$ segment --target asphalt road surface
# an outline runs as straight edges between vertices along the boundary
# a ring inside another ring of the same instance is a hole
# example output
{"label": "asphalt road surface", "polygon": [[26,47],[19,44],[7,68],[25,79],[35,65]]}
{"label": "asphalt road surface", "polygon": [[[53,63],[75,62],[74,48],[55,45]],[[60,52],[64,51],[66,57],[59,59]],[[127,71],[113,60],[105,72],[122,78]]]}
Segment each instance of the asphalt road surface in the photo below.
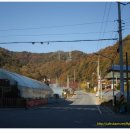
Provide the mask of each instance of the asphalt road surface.
{"label": "asphalt road surface", "polygon": [[110,109],[106,107],[102,107],[96,104],[95,99],[95,95],[79,91],[77,93],[73,98],[68,101],[57,103],[56,103],[41,107],[28,109],[27,110],[22,108],[4,108],[6,109],[1,108],[0,111],[0,127],[3,128],[94,128],[107,127],[111,128],[120,127],[122,128],[127,127],[125,128],[130,127],[130,114],[120,115],[122,114],[117,114],[113,113]]}

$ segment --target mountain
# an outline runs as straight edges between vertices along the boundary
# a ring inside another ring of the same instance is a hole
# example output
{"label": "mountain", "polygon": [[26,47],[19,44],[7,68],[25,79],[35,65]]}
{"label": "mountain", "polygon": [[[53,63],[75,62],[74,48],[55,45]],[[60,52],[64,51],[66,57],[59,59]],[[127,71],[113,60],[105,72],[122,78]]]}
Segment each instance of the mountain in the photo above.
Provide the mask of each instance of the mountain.
{"label": "mountain", "polygon": [[[60,51],[47,53],[40,53],[20,52],[15,52],[7,50],[3,48],[0,48],[0,67],[4,68],[8,70],[13,71],[20,74],[42,81],[45,75],[49,78],[50,78],[52,82],[57,78],[60,83],[62,84],[66,83],[67,77],[69,74],[70,82],[74,81],[74,71],[75,73],[75,77],[77,82],[86,81],[92,82],[96,84],[97,74],[97,57],[98,56],[93,53],[89,54],[79,51],[72,51],[71,53],[67,52]],[[119,54],[117,50],[119,45],[117,44],[119,43],[115,43],[113,46],[109,46],[97,52],[98,53],[104,55],[113,59],[114,63],[115,64],[119,64]],[[100,56],[100,65],[102,77],[104,77],[108,68],[111,66],[111,60],[108,59]],[[125,52],[128,52],[128,56],[130,60],[130,35],[127,36],[127,37],[123,39],[123,49],[124,53],[123,57],[125,62]],[[130,65],[130,61],[129,59],[129,63]]]}

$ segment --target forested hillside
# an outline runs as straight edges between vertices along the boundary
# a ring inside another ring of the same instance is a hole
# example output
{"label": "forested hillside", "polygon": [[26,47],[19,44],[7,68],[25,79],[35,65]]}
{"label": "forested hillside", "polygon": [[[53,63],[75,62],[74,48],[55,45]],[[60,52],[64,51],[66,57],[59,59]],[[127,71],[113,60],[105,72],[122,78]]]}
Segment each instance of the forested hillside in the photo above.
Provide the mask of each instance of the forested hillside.
{"label": "forested hillside", "polygon": [[[75,73],[75,80],[78,82],[84,81],[95,82],[96,84],[96,74],[97,68],[96,70],[97,65],[95,61],[98,59],[96,55],[92,53],[93,54],[88,54],[78,51],[72,51],[71,54],[71,58],[69,52],[62,52],[62,51],[46,53],[42,53],[38,54],[39,53],[21,52],[14,52],[1,48],[0,49],[0,67],[3,68],[13,71],[18,73],[38,80],[42,80],[45,75],[49,78],[54,82],[57,77],[58,81],[62,84],[65,83],[67,79],[67,75],[69,75],[71,83],[74,79],[74,71]],[[114,46],[110,46],[97,52],[106,56],[111,57],[114,61],[115,64],[118,64],[119,60],[119,53],[117,52],[118,44],[119,43],[115,43]],[[111,62],[110,60],[106,58],[100,57],[100,65],[102,76],[102,77],[106,75],[106,70],[111,66]],[[129,35],[123,40],[124,60],[124,65],[125,63],[125,52],[128,52],[129,60],[130,58],[130,35]],[[130,64],[130,59],[129,62]]]}

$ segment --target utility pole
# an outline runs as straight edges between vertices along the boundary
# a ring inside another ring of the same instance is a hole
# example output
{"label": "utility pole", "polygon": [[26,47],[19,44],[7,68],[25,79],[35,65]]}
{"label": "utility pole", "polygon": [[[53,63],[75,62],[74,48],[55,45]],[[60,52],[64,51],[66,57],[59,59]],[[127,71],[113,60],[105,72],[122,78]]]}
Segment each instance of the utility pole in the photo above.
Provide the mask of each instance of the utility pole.
{"label": "utility pole", "polygon": [[126,77],[127,89],[127,102],[129,105],[129,80],[128,77],[129,79],[128,72],[128,53],[126,51]]}
{"label": "utility pole", "polygon": [[56,87],[58,84],[58,80],[56,76]]}
{"label": "utility pole", "polygon": [[[94,54],[99,56],[97,57],[101,56],[106,58],[110,60],[111,60],[111,68],[115,67],[114,66],[114,62],[112,58],[106,56],[101,54],[96,53]],[[113,80],[112,79],[113,92],[113,107],[114,105],[114,69],[112,72],[112,78]],[[100,84],[101,88],[100,86],[101,90],[101,98],[102,96],[102,87],[101,80],[100,80]],[[100,73],[100,77],[101,79],[101,71]]]}
{"label": "utility pole", "polygon": [[115,104],[114,97],[115,99],[114,94],[114,77],[115,79],[114,72],[114,62],[115,61],[111,60],[112,68],[113,68],[112,73],[112,80],[113,92],[113,106],[115,106]]}
{"label": "utility pole", "polygon": [[97,64],[98,62],[97,71],[98,84],[98,91],[97,92],[99,97],[100,91],[100,85],[101,87],[100,82],[100,66],[99,55],[98,57],[98,61]]}
{"label": "utility pole", "polygon": [[75,68],[74,70],[74,84],[75,82]]}
{"label": "utility pole", "polygon": [[116,75],[116,88],[118,84],[117,77],[117,73]]}
{"label": "utility pole", "polygon": [[61,59],[60,50],[58,53],[58,59],[60,62]]}
{"label": "utility pole", "polygon": [[119,31],[118,29],[119,37],[119,49],[120,63],[120,92],[124,94],[124,82],[123,69],[123,52],[122,39],[122,26],[121,13],[120,2],[118,2],[118,17]]}
{"label": "utility pole", "polygon": [[69,75],[67,75],[67,88],[69,88]]}
{"label": "utility pole", "polygon": [[101,75],[101,70],[100,72],[100,76],[99,74],[100,82],[100,97],[102,100],[102,83],[101,78],[102,80]]}

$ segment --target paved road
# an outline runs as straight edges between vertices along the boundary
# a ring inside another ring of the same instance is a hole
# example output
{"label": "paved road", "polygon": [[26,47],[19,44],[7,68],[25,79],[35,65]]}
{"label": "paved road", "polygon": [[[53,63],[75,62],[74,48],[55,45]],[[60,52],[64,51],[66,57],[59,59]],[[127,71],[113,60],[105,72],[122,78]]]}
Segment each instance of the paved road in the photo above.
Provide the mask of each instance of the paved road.
{"label": "paved road", "polygon": [[[84,128],[105,127],[107,126],[100,124],[103,123],[109,123],[109,124],[113,122],[116,123],[130,122],[130,115],[117,115],[107,108],[96,105],[95,100],[95,96],[92,94],[78,91],[76,96],[68,101],[60,103],[48,105],[46,106],[33,109],[27,109],[29,110],[15,108],[9,109],[0,109],[0,127],[5,128]],[[108,126],[110,127],[127,127],[129,126],[125,126],[121,125],[121,126],[119,124],[115,126]]]}

